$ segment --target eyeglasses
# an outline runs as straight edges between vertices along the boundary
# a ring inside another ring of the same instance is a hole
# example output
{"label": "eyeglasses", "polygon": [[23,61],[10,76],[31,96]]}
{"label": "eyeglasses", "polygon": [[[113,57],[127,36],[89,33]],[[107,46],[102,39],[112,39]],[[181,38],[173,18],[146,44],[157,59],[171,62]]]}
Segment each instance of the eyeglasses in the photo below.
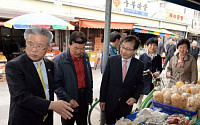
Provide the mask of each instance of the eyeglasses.
{"label": "eyeglasses", "polygon": [[120,45],[121,48],[126,50],[129,51],[133,51],[135,49],[127,48],[126,48],[122,45]]}
{"label": "eyeglasses", "polygon": [[34,46],[34,44],[30,43],[26,43],[26,46],[32,48],[30,49],[36,48],[38,50],[45,50],[47,48],[41,45]]}
{"label": "eyeglasses", "polygon": [[85,51],[85,46],[82,48],[75,47],[75,49],[76,51],[80,50],[81,51]]}

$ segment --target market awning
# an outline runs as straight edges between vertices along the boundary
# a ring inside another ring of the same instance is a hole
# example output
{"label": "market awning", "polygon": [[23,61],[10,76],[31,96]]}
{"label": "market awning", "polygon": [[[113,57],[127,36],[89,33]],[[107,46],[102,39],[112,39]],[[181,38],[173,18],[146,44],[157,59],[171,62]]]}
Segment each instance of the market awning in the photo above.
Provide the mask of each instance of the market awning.
{"label": "market awning", "polygon": [[[100,28],[104,29],[105,25],[105,22],[104,21],[100,21],[88,20],[79,20],[79,27],[88,28]],[[111,22],[111,29],[132,29],[134,23],[129,23],[115,22]]]}
{"label": "market awning", "polygon": [[133,27],[135,30],[135,32],[142,33],[152,34],[157,35],[169,37],[172,37],[179,38],[179,35],[177,35],[173,33],[168,31],[168,30],[161,28],[157,28],[144,26],[140,26],[134,25]]}

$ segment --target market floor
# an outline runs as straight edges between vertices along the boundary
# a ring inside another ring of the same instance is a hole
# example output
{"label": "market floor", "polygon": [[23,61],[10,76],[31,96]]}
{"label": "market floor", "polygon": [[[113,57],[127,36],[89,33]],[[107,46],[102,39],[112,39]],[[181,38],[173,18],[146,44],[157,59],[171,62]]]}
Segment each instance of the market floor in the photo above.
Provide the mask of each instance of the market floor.
{"label": "market floor", "polygon": [[[0,100],[1,98],[0,105],[0,125],[7,125],[8,123],[9,107],[10,100],[10,96],[7,84],[6,82],[0,82]],[[98,67],[97,70],[92,70],[93,74],[93,78],[94,84],[93,83],[94,98],[99,98],[99,91],[101,79],[102,74],[101,76],[100,70]],[[60,116],[56,113],[54,113],[54,125],[61,125],[60,118]],[[55,95],[55,100],[57,100],[56,97]]]}

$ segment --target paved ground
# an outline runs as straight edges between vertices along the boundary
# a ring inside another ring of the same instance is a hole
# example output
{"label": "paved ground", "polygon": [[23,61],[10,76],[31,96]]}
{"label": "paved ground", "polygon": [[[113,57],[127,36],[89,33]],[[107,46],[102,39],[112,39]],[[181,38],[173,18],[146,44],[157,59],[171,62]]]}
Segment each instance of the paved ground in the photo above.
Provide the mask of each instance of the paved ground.
{"label": "paved ground", "polygon": [[[0,105],[0,125],[7,125],[8,117],[9,107],[10,99],[8,87],[6,82],[0,82],[0,100],[1,98]],[[101,74],[99,68],[97,70],[93,70],[94,87],[94,97],[98,98],[99,96],[99,91],[101,79]],[[55,113],[54,114],[54,125],[61,125],[60,118],[60,116]],[[55,99],[56,101],[56,98]]]}

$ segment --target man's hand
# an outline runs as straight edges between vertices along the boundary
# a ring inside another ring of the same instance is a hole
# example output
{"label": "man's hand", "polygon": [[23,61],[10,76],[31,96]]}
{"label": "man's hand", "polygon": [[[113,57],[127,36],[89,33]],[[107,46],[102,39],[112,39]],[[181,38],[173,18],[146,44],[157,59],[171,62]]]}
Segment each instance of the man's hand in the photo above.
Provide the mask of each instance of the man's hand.
{"label": "man's hand", "polygon": [[130,106],[132,106],[134,104],[135,100],[134,98],[130,98],[125,102]]}
{"label": "man's hand", "polygon": [[157,76],[158,78],[159,74],[158,72],[154,72],[153,74],[156,78]]}
{"label": "man's hand", "polygon": [[99,105],[100,105],[100,109],[103,111],[105,111],[105,102],[100,102]]}
{"label": "man's hand", "polygon": [[71,112],[75,111],[71,108],[69,103],[62,100],[58,100],[60,101],[51,101],[51,102],[49,106],[49,110],[53,110],[54,111],[60,115],[66,120],[66,119],[70,119],[74,116],[69,112]]}
{"label": "man's hand", "polygon": [[69,102],[71,107],[74,108],[78,107],[80,105],[73,99],[71,99],[70,102]]}
{"label": "man's hand", "polygon": [[170,78],[171,77],[171,73],[167,72],[166,75],[167,78]]}

